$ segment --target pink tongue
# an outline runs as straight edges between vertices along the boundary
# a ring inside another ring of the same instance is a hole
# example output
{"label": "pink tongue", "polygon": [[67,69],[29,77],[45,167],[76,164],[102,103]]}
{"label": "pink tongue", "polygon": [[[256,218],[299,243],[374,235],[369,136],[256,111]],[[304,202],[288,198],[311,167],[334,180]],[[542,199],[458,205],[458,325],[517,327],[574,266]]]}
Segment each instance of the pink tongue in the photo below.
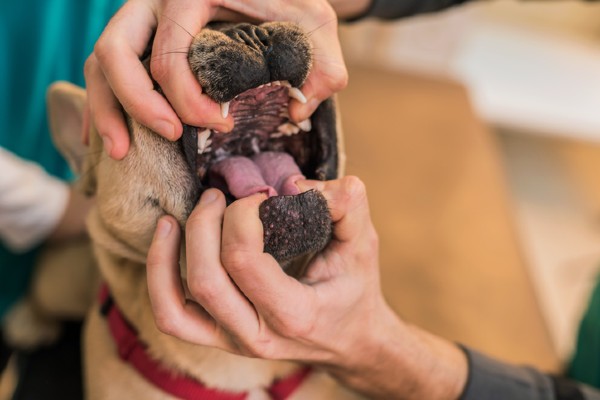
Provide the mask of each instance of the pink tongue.
{"label": "pink tongue", "polygon": [[238,156],[229,157],[218,162],[211,167],[209,178],[211,186],[226,190],[236,198],[242,198],[260,192],[266,193],[269,197],[279,195],[295,195],[300,193],[295,184],[297,180],[304,178],[298,166],[289,154],[280,152],[264,152],[256,155],[251,159],[246,157]]}

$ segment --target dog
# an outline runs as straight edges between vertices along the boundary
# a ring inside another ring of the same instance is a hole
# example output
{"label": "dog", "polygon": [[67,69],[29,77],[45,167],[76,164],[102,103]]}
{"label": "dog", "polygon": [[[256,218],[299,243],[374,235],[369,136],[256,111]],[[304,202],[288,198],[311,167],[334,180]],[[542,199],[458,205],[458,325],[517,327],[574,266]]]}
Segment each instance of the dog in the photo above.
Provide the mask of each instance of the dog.
{"label": "dog", "polygon": [[[302,100],[301,87],[310,70],[312,59],[310,43],[305,33],[294,23],[266,23],[212,24],[195,36],[188,53],[190,67],[206,94],[221,104],[223,116],[231,114],[236,122],[233,132],[225,135],[202,128],[185,126],[181,140],[172,143],[128,117],[132,145],[128,154],[122,161],[112,160],[103,153],[101,139],[91,127],[89,149],[80,146],[81,112],[86,97],[83,89],[64,83],[56,83],[49,89],[48,100],[49,114],[55,142],[60,150],[79,173],[81,189],[97,200],[87,220],[103,285],[101,294],[89,312],[84,332],[84,373],[86,396],[90,400],[127,399],[223,398],[228,399],[359,399],[323,372],[290,362],[263,360],[235,355],[216,349],[191,344],[160,332],[155,325],[146,284],[146,256],[158,219],[166,213],[174,216],[182,228],[203,190],[209,187],[221,188],[230,202],[260,191],[270,194],[259,210],[265,231],[265,251],[273,255],[288,274],[301,277],[312,254],[323,249],[331,239],[331,221],[324,198],[317,192],[297,193],[293,182],[300,177],[323,180],[339,178],[343,173],[344,155],[340,124],[334,99],[324,101],[310,119],[297,124],[290,122],[287,107],[291,98]],[[197,395],[187,395],[172,386],[190,385]],[[286,395],[273,395],[277,385],[288,387]],[[185,282],[185,260],[182,256],[181,273]],[[150,54],[143,56],[147,65]]]}

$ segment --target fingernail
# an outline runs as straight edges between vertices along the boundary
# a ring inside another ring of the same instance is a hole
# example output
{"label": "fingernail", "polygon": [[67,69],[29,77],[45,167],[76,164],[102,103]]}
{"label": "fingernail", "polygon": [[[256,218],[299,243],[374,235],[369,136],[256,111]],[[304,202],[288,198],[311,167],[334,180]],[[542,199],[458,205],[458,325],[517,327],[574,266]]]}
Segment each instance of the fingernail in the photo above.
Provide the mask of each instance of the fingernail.
{"label": "fingernail", "polygon": [[113,143],[112,139],[108,136],[102,136],[103,145],[106,153],[110,156],[113,148]]}
{"label": "fingernail", "polygon": [[216,190],[207,190],[201,195],[200,204],[206,205],[216,200],[218,196],[218,194]]}
{"label": "fingernail", "polygon": [[297,123],[300,123],[305,120],[309,119],[316,110],[320,104],[319,100],[315,98],[309,98],[306,104],[301,104],[292,106],[292,104],[290,104],[289,112],[292,120]]}
{"label": "fingernail", "polygon": [[209,124],[209,128],[219,134],[224,133],[229,133],[232,129],[233,128],[226,124]]}
{"label": "fingernail", "polygon": [[152,129],[156,132],[160,134],[162,136],[168,139],[173,140],[175,137],[175,129],[174,125],[170,122],[165,120],[157,120],[153,125]]}
{"label": "fingernail", "polygon": [[158,222],[156,230],[156,237],[161,239],[167,237],[171,231],[172,227],[172,223],[168,220],[164,218],[163,218],[158,221]]}

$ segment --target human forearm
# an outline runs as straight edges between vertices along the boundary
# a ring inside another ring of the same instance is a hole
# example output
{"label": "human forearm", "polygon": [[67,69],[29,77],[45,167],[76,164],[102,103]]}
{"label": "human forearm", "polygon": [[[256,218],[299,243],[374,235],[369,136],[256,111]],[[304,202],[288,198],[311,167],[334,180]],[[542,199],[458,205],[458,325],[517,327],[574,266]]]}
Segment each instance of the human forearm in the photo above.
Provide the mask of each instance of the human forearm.
{"label": "human forearm", "polygon": [[345,385],[374,399],[458,399],[464,388],[468,373],[467,360],[463,351],[456,345],[413,326],[403,323],[388,306],[386,321],[377,327],[373,326],[365,330],[365,335],[360,342],[362,347],[346,351],[345,361],[340,361],[337,366],[328,368],[333,376]]}
{"label": "human forearm", "polygon": [[0,240],[14,251],[26,251],[37,245],[50,235],[53,230],[57,225],[67,205],[69,197],[69,190],[67,184],[48,174],[38,165],[20,158],[4,149],[0,148],[0,209]]}

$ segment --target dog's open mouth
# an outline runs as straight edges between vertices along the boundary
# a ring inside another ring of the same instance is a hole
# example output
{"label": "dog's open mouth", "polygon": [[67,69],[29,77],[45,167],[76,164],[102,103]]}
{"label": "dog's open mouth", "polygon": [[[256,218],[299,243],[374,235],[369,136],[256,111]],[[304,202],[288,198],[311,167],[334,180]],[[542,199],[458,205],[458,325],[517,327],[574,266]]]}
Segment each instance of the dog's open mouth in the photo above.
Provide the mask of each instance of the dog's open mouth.
{"label": "dog's open mouth", "polygon": [[[329,177],[319,175],[319,166],[328,161],[323,153],[323,136],[314,129],[310,119],[297,123],[291,122],[288,112],[289,101],[293,98],[302,101],[304,97],[301,91],[286,81],[275,81],[245,91],[226,103],[222,103],[221,108],[224,116],[231,114],[234,119],[234,127],[231,133],[221,133],[202,128],[186,127],[182,140],[188,162],[196,174],[201,190],[210,187],[218,188],[226,194],[230,200],[242,198],[260,192],[271,196],[300,194],[294,182],[305,177],[324,179]],[[320,118],[318,113],[312,118]],[[329,137],[329,142],[336,139]]]}
{"label": "dog's open mouth", "polygon": [[264,192],[270,196],[281,195],[294,195],[299,193],[294,183],[303,176],[299,166],[290,154],[295,154],[301,163],[305,162],[301,157],[302,140],[298,136],[310,131],[310,121],[300,124],[305,130],[289,121],[288,109],[289,93],[295,89],[287,82],[276,81],[247,91],[237,96],[230,102],[222,106],[223,115],[230,111],[235,121],[234,130],[229,134],[211,134],[210,130],[205,130],[198,135],[199,178],[210,186],[218,188],[236,198],[246,197],[257,192]]}
{"label": "dog's open mouth", "polygon": [[[269,197],[261,206],[259,212],[264,227],[265,251],[273,255],[282,266],[301,263],[291,261],[323,249],[331,237],[332,228],[326,200],[320,193],[312,192],[301,193],[295,183],[302,178],[324,180],[338,178],[339,161],[336,114],[332,98],[324,101],[309,119],[296,124],[290,120],[288,109],[291,100],[306,101],[299,87],[304,83],[312,62],[308,37],[293,23],[266,23],[259,26],[244,23],[235,25],[216,25],[199,33],[194,40],[188,54],[191,68],[206,94],[219,103],[224,117],[230,114],[234,120],[234,127],[231,133],[222,133],[199,127],[185,126],[181,141],[187,162],[196,178],[198,194],[210,187],[221,189],[230,202],[258,193],[265,193]],[[301,271],[286,270],[297,276]]]}

